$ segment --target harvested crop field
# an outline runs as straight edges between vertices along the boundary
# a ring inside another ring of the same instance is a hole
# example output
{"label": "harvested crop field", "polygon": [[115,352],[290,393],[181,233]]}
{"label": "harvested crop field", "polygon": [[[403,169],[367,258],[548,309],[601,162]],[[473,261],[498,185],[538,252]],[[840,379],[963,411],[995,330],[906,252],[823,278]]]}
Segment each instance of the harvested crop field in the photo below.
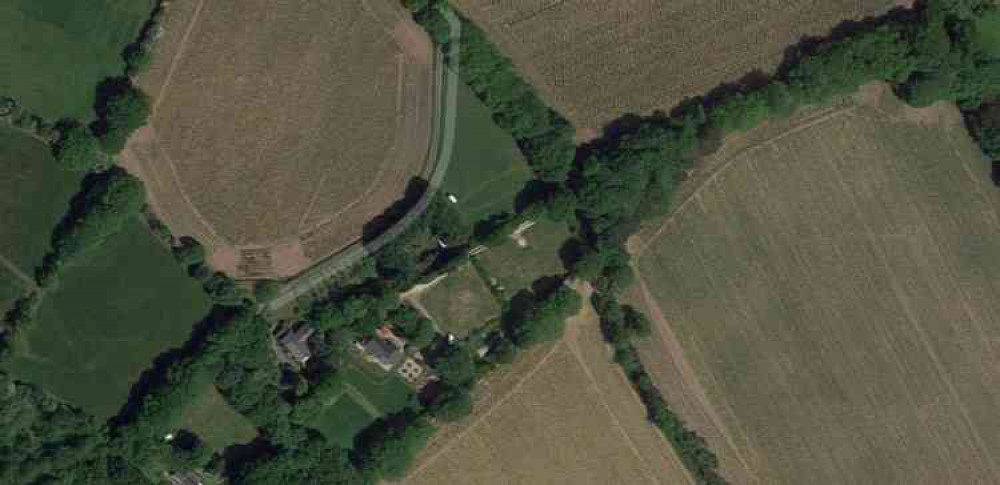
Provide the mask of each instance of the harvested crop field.
{"label": "harvested crop field", "polygon": [[995,297],[1000,283],[1000,196],[989,182],[989,165],[968,137],[955,107],[943,104],[917,111],[906,107],[874,84],[864,90],[864,101],[735,152],[660,228],[646,233],[638,266],[641,277],[639,293],[657,324],[655,339],[643,344],[643,360],[673,406],[703,434],[722,459],[723,475],[739,483],[996,483],[1000,478],[1000,420],[995,411],[1000,405],[1000,303]]}
{"label": "harvested crop field", "polygon": [[209,247],[211,265],[239,278],[271,278],[291,276],[360,239],[363,225],[400,198],[412,176],[426,176],[434,101],[434,52],[430,41],[394,0],[244,1],[198,1],[171,3],[155,63],[139,82],[155,99],[151,125],[132,140],[126,154],[128,168],[146,180],[155,210],[177,235],[191,235]]}
{"label": "harvested crop field", "polygon": [[893,5],[892,0],[682,0],[667,2],[656,0],[456,0],[452,3],[484,30],[551,105],[582,130],[592,132],[626,113],[647,114],[655,110],[669,110],[686,97],[699,96],[725,82],[734,82],[752,70],[773,70],[782,60],[786,49],[806,36],[821,36],[844,20],[880,14]]}
{"label": "harvested crop field", "polygon": [[443,427],[419,457],[406,482],[413,485],[447,483],[473,484],[492,483],[520,484],[563,483],[583,484],[638,483],[687,484],[693,483],[662,435],[646,421],[643,407],[616,365],[610,361],[609,351],[602,341],[595,312],[588,302],[581,314],[569,320],[567,335],[563,341],[522,353],[515,364],[492,373],[476,393],[476,407],[472,416],[464,421]]}

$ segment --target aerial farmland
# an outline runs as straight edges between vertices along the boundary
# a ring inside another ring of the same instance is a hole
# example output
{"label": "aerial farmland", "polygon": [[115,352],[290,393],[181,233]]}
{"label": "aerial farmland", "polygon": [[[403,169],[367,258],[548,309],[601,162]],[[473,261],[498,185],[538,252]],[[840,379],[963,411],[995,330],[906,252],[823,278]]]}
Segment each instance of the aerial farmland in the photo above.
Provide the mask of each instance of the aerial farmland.
{"label": "aerial farmland", "polygon": [[0,484],[190,485],[379,484],[952,485],[1000,483],[1000,66],[1000,4],[995,0],[58,0],[11,0],[0,8],[0,305]]}
{"label": "aerial farmland", "polygon": [[889,0],[689,0],[666,2],[655,0],[565,0],[455,0],[455,7],[481,27],[552,106],[566,116],[581,132],[583,139],[597,136],[605,124],[625,114],[649,114],[655,110],[668,111],[685,98],[703,95],[723,83],[735,82],[753,71],[771,71],[781,63],[787,50],[806,36],[825,36],[836,24],[882,13],[894,4]]}
{"label": "aerial farmland", "polygon": [[640,235],[637,300],[658,320],[657,337],[642,347],[657,383],[672,390],[667,398],[701,429],[721,455],[726,476],[752,483],[799,483],[804,475],[815,483],[988,483],[996,480],[997,422],[993,410],[998,405],[995,344],[1000,310],[992,296],[997,284],[996,264],[1000,199],[985,176],[989,166],[965,133],[955,107],[944,104],[918,110],[904,106],[882,86],[866,86],[861,100],[746,143],[718,161],[717,170],[663,223]]}
{"label": "aerial farmland", "polygon": [[178,2],[167,11],[166,36],[160,40],[156,61],[139,82],[155,98],[151,123],[133,142],[126,156],[128,165],[148,183],[154,208],[177,235],[192,235],[209,248],[212,266],[240,278],[289,277],[360,239],[365,224],[399,198],[412,177],[426,176],[433,98],[433,60],[430,42],[393,1],[376,1],[264,2]]}
{"label": "aerial farmland", "polygon": [[569,320],[565,339],[528,352],[510,368],[489,377],[482,386],[476,412],[469,419],[443,429],[422,454],[404,483],[418,485],[448,482],[467,484],[496,483],[579,483],[583,484],[642,483],[694,484],[662,436],[643,420],[641,406],[624,378],[613,365],[601,337],[596,316],[592,307],[587,303],[579,314]]}

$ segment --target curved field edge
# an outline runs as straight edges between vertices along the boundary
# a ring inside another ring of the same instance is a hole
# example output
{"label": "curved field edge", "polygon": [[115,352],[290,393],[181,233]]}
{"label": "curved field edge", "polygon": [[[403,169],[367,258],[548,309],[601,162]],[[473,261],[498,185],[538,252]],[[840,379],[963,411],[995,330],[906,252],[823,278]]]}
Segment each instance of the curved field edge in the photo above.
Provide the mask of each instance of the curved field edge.
{"label": "curved field edge", "polygon": [[[994,377],[982,369],[995,360],[985,343],[970,343],[968,337],[996,332],[996,308],[978,295],[990,287],[988,256],[996,237],[998,196],[986,185],[987,164],[964,132],[955,107],[942,104],[919,111],[904,107],[877,87],[867,85],[861,96],[867,103],[785,135],[763,137],[692,191],[693,195],[657,229],[643,232],[645,250],[636,262],[643,279],[640,290],[649,287],[660,339],[639,346],[658,385],[678,391],[665,397],[720,451],[725,475],[767,477],[767,483],[792,483],[805,474],[827,484],[849,477],[856,481],[988,481],[996,479],[996,465],[988,458],[998,445],[989,431],[997,423],[983,410],[996,402]],[[672,333],[677,335],[683,354],[662,358]],[[959,450],[969,459],[956,466],[945,457]],[[863,430],[865,446],[843,435]],[[915,374],[921,374],[921,392],[909,391]],[[966,368],[968,359],[982,359],[978,373]],[[798,285],[821,292],[794,297]],[[944,137],[945,145],[927,146],[934,133]],[[768,214],[768,227],[746,223]],[[818,382],[835,383],[833,389],[815,389]],[[896,363],[876,363],[884,355],[894,356]],[[804,265],[802,276],[796,277],[791,265]],[[767,305],[779,313],[763,319]],[[761,202],[761,190],[777,202]],[[886,441],[886,435],[899,435],[902,442]],[[827,325],[822,335],[811,320]],[[956,361],[957,347],[967,356]],[[933,408],[934,424],[926,418]]]}
{"label": "curved field edge", "polygon": [[[357,241],[362,235],[362,227],[400,196],[412,176],[427,176],[426,146],[429,142],[427,118],[432,110],[432,90],[429,43],[415,26],[410,26],[420,35],[407,37],[405,25],[413,23],[387,0],[359,2],[358,7],[374,19],[396,18],[399,25],[383,25],[386,39],[414,43],[399,47],[399,79],[393,74],[393,95],[381,98],[405,103],[404,109],[394,115],[397,127],[390,143],[378,143],[389,152],[372,178],[355,201],[332,201],[322,194],[341,193],[336,190],[318,189],[305,209],[296,214],[286,214],[286,220],[300,223],[294,230],[284,231],[279,241],[245,241],[234,237],[232,230],[217,227],[219,211],[232,210],[232,204],[206,204],[199,201],[201,190],[187,183],[176,163],[169,162],[163,139],[163,125],[177,116],[162,113],[171,105],[167,91],[190,87],[184,73],[186,60],[197,54],[196,39],[210,34],[204,31],[208,7],[204,1],[180,2],[170,7],[164,23],[166,34],[158,44],[153,63],[139,81],[155,98],[155,111],[151,126],[134,139],[126,153],[125,161],[129,168],[148,183],[152,207],[177,235],[191,235],[209,247],[212,265],[238,278],[278,278],[292,276]],[[273,198],[294,190],[293,186],[276,187],[273,183],[285,184],[302,169],[277,173],[272,170],[263,175],[271,181],[269,186],[252,185]],[[253,232],[256,226],[285,217],[272,210],[264,210],[240,227]],[[328,176],[310,178],[328,185],[344,177]],[[426,55],[427,60],[402,62],[415,55]],[[233,183],[246,185],[253,173]],[[286,154],[292,160],[301,149]],[[217,186],[212,192],[229,190]],[[420,48],[420,42],[427,43],[426,49]]]}

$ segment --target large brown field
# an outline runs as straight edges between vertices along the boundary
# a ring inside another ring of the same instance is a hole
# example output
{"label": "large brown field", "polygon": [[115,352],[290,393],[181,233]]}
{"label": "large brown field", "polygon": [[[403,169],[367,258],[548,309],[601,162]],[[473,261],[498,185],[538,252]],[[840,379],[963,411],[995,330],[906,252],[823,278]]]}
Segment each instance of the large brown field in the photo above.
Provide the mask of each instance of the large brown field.
{"label": "large brown field", "polygon": [[416,485],[431,484],[625,484],[657,483],[673,485],[694,484],[659,430],[646,422],[644,410],[636,395],[613,362],[600,334],[597,318],[588,302],[581,314],[569,320],[566,337],[562,341],[523,353],[515,364],[491,374],[476,391],[476,409],[471,417],[460,423],[444,427],[421,454],[405,483]]}
{"label": "large brown field", "polygon": [[664,223],[644,233],[637,265],[641,278],[636,297],[657,321],[655,337],[642,345],[643,359],[673,406],[704,435],[722,459],[723,474],[736,483],[789,484],[885,483],[890,484],[997,483],[1000,479],[1000,298],[1000,195],[989,181],[989,166],[965,132],[955,106],[943,104],[921,110],[908,109],[879,86],[868,86],[858,101],[784,131],[740,143]]}
{"label": "large brown field", "polygon": [[192,235],[210,247],[212,265],[240,278],[287,277],[360,239],[363,225],[398,199],[412,176],[426,175],[433,102],[433,49],[428,39],[395,0],[316,0],[307,2],[288,0],[192,0],[171,3],[155,63],[139,82],[155,98],[152,125],[134,138],[126,154],[128,167],[146,180],[155,209],[177,235]]}
{"label": "large brown field", "polygon": [[772,70],[782,61],[786,49],[806,36],[824,36],[839,22],[882,13],[894,3],[890,0],[456,0],[452,3],[480,26],[542,94],[559,111],[582,130],[591,133],[624,113],[647,114],[655,110],[668,110],[686,97],[702,95],[722,83],[735,81],[752,70]]}

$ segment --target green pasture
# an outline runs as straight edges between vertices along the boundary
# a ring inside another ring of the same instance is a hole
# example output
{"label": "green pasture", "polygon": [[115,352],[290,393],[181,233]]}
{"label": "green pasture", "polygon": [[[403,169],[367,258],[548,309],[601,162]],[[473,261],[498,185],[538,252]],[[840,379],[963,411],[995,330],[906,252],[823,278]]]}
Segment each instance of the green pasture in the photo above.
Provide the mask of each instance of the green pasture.
{"label": "green pasture", "polygon": [[46,144],[11,128],[0,125],[0,167],[5,176],[0,177],[0,255],[29,276],[48,250],[52,230],[68,209],[70,200],[80,187],[81,175],[59,169]]}
{"label": "green pasture", "polygon": [[168,250],[159,243],[137,217],[118,234],[79,263],[65,268],[55,288],[47,292],[34,324],[19,336],[11,369],[17,377],[40,385],[56,395],[83,408],[101,419],[116,413],[126,399],[133,383],[157,355],[168,349],[183,344],[195,323],[207,314],[210,303],[197,282],[187,276],[176,263]]}
{"label": "green pasture", "polygon": [[124,69],[121,52],[137,37],[139,30],[150,14],[153,4],[152,0],[8,0],[0,3],[0,95],[10,96],[18,100],[31,112],[47,119],[70,117],[85,120],[91,119],[97,84],[105,78],[121,75]]}
{"label": "green pasture", "polygon": [[458,109],[455,147],[454,155],[443,182],[443,189],[446,193],[453,194],[459,199],[458,210],[470,225],[492,214],[504,211],[513,211],[516,196],[532,176],[531,171],[513,139],[493,122],[489,111],[464,83],[458,86]]}

